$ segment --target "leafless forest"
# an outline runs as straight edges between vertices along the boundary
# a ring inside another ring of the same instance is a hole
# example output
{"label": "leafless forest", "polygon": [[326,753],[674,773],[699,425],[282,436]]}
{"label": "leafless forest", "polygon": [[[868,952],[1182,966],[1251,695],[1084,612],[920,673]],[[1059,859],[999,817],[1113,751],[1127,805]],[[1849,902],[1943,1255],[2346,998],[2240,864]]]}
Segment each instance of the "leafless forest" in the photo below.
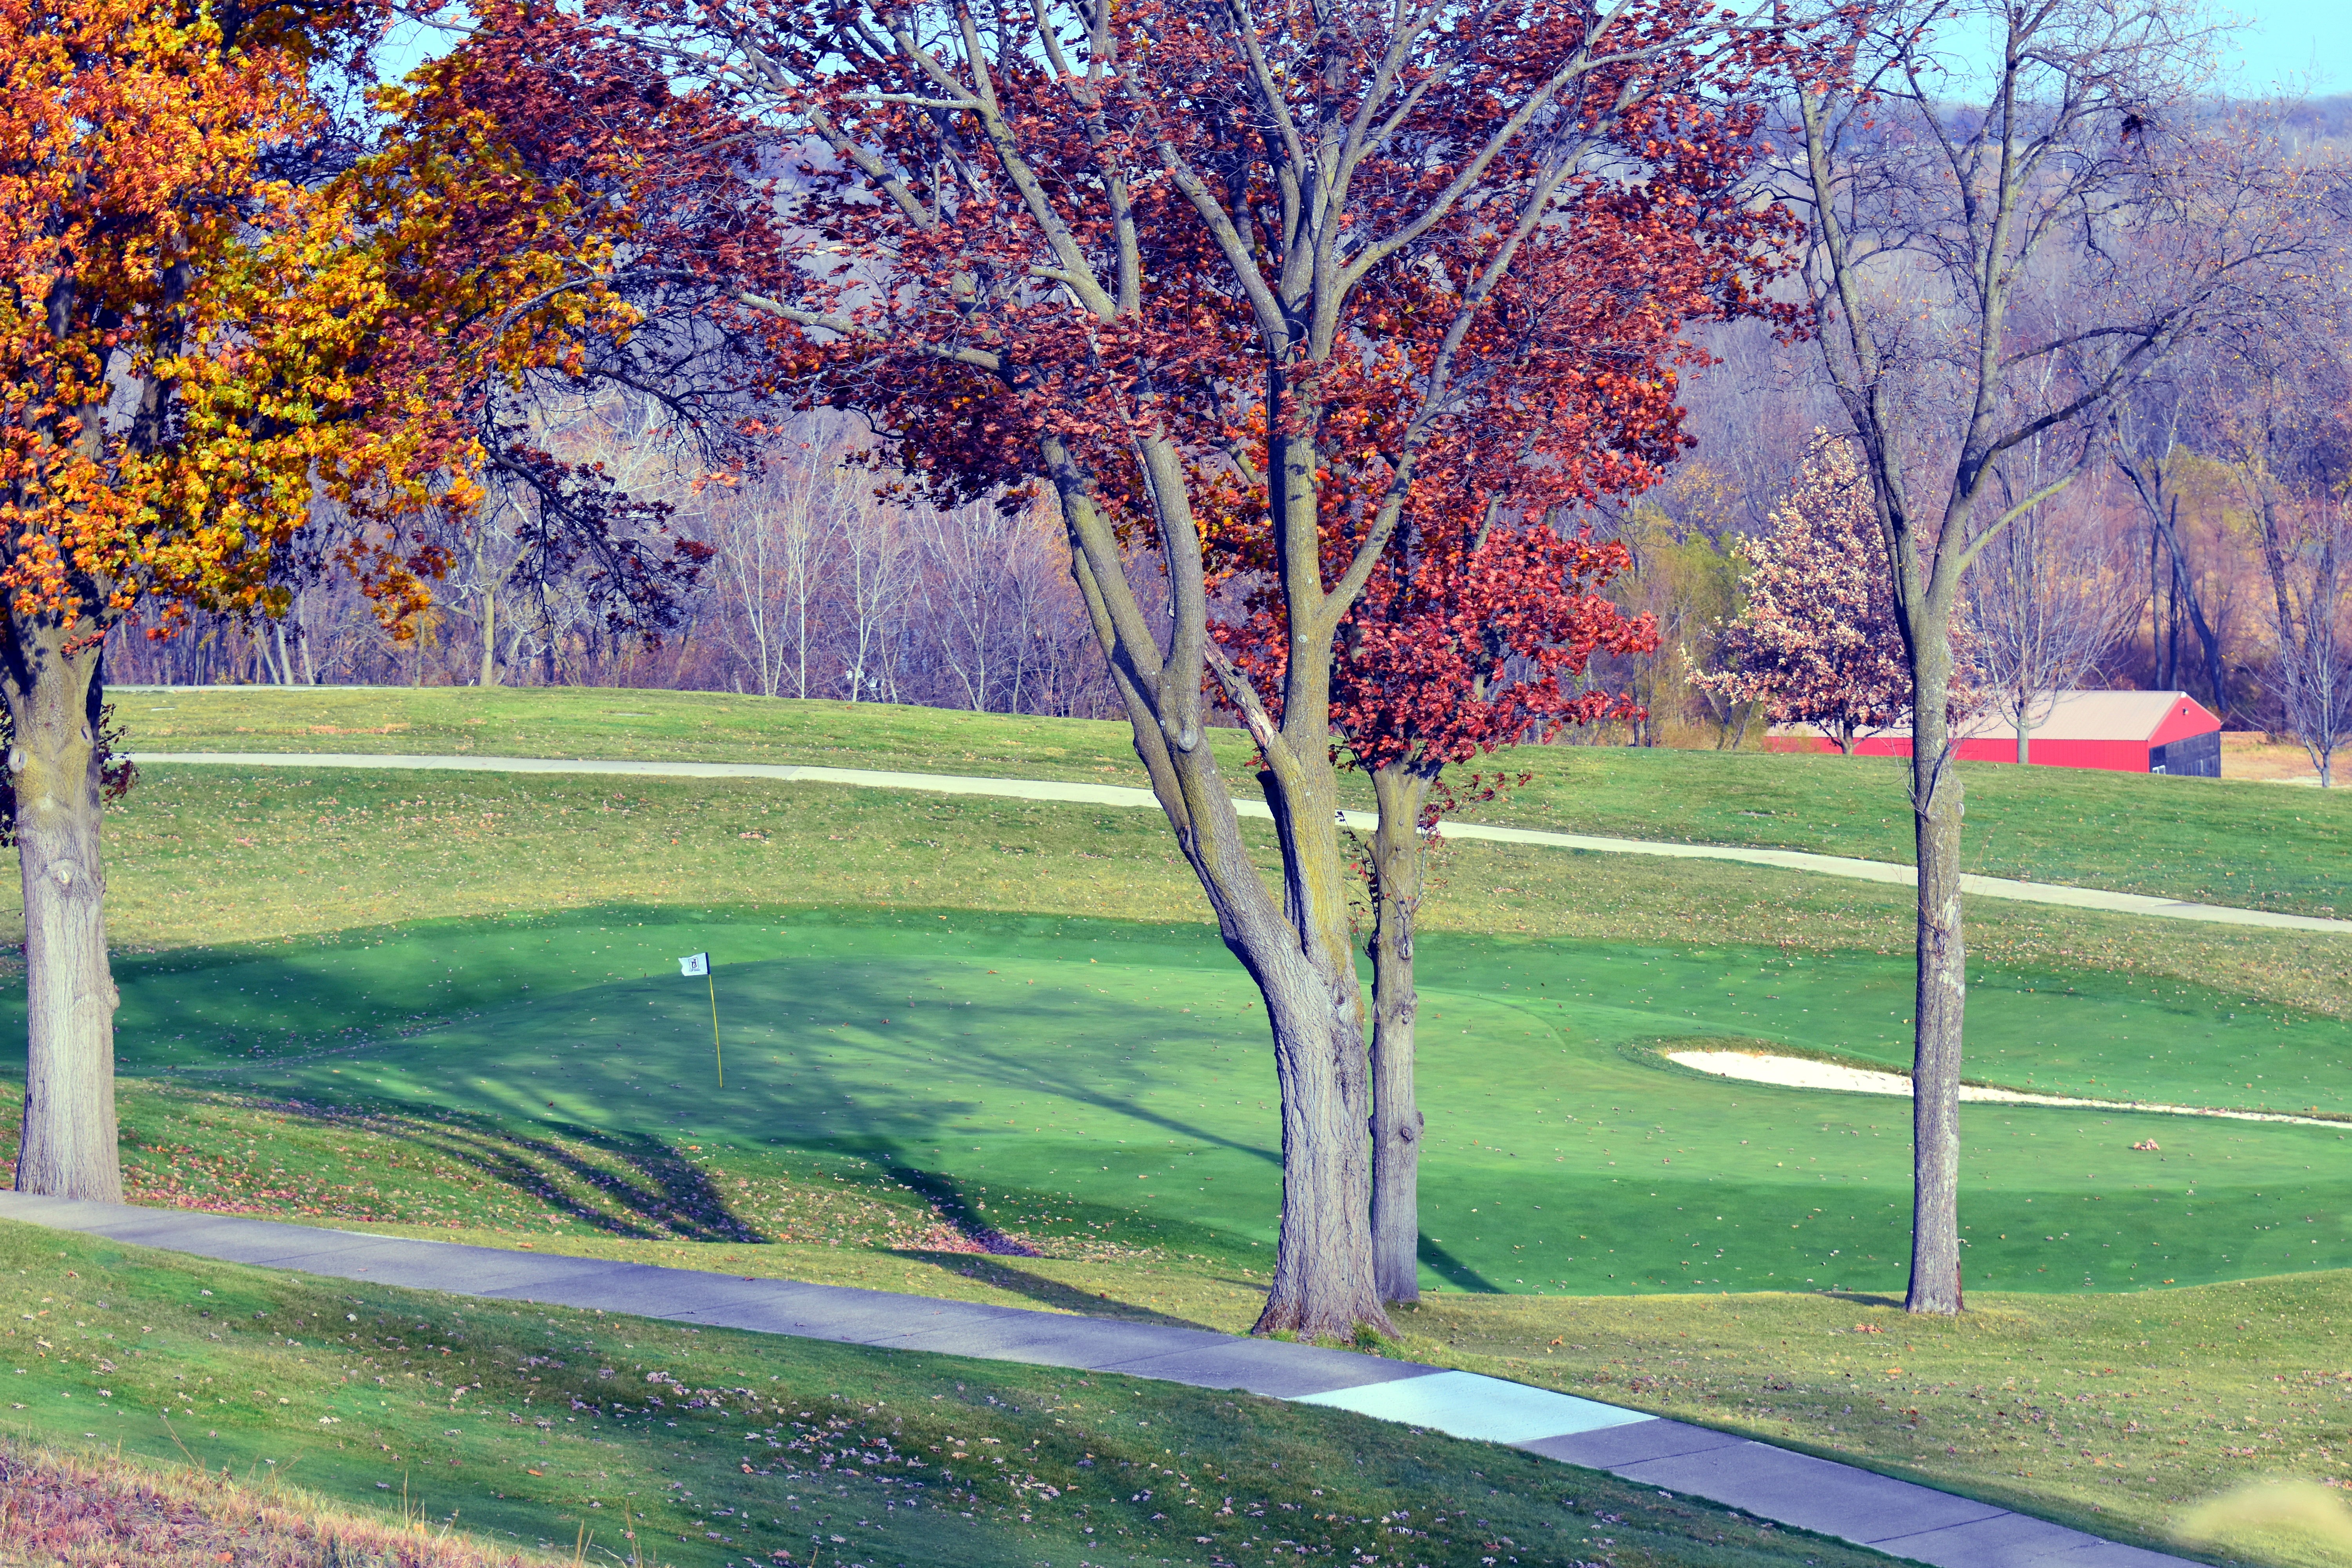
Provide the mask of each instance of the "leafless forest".
{"label": "leafless forest", "polygon": [[[655,411],[610,398],[584,407],[551,399],[548,438],[572,460],[599,460],[621,490],[667,506],[667,527],[709,550],[698,577],[656,638],[606,623],[586,563],[536,560],[524,496],[505,500],[446,543],[449,566],[414,637],[397,639],[331,572],[290,568],[283,618],[245,622],[199,616],[165,637],[136,622],[118,630],[107,656],[112,683],[636,685],[1103,718],[1118,711],[1075,588],[1059,520],[1018,496],[940,512],[894,497],[888,478],[861,464],[859,433],[839,416],[805,415],[771,438],[759,468],[719,479],[661,439]],[[2336,230],[2305,289],[2168,355],[2115,405],[2090,443],[2021,447],[2004,457],[2001,492],[2021,498],[2071,477],[2055,499],[2031,508],[1972,566],[1965,618],[1976,679],[1989,706],[2011,710],[2056,688],[2108,686],[2184,689],[2222,714],[2228,727],[2334,740],[2352,729],[2352,311],[2337,270],[2352,229],[2338,179],[2325,202]],[[1630,545],[1636,569],[1612,586],[1626,607],[1655,615],[1663,634],[1655,654],[1595,663],[1593,682],[1633,693],[1649,717],[1570,740],[1729,748],[1753,742],[1760,718],[1696,686],[1740,598],[1740,542],[1762,530],[1817,429],[1841,427],[1816,344],[1749,324],[1700,332],[1683,382],[1692,447],[1662,488],[1588,521]],[[2273,163],[2336,168],[2352,142],[2352,96],[2284,106],[2213,105],[2214,116],[2241,115]],[[2064,279],[2040,289],[2036,307],[2063,324]]]}

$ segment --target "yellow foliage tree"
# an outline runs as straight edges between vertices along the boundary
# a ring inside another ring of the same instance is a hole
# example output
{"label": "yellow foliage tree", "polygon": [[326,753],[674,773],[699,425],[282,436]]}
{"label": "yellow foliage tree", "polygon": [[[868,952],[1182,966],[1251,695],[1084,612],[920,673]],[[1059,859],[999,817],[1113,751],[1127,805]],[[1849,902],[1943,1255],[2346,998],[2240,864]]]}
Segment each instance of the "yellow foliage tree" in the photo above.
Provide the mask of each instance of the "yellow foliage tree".
{"label": "yellow foliage tree", "polygon": [[[158,633],[190,608],[269,613],[284,599],[272,568],[322,513],[356,521],[326,548],[362,580],[389,620],[414,612],[440,561],[416,521],[468,508],[478,458],[456,392],[498,363],[559,357],[570,331],[626,331],[630,311],[595,286],[609,243],[592,225],[540,226],[520,263],[467,221],[465,183],[505,166],[481,122],[444,119],[422,153],[406,142],[331,179],[276,177],[329,138],[326,88],[361,61],[383,13],[340,0],[242,8],[158,0],[0,0],[0,695],[11,730],[6,766],[24,889],[30,1053],[17,1189],[114,1202],[121,1192],[112,1098],[114,1008],[103,909],[100,647],[109,630],[138,607]],[[509,214],[551,211],[516,177],[487,206]],[[461,229],[470,245],[451,263],[444,241]]]}

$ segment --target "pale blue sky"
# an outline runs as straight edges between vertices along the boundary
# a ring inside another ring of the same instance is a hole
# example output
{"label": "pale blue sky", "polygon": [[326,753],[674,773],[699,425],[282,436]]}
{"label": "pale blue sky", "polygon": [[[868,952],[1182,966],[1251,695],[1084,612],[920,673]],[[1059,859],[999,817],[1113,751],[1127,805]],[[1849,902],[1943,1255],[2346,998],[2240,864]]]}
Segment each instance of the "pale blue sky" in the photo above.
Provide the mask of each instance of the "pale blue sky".
{"label": "pale blue sky", "polygon": [[2228,52],[2232,79],[2221,85],[2235,92],[2259,94],[2284,88],[2323,96],[2352,90],[2352,5],[2346,0],[2218,0],[2217,10],[2249,22]]}
{"label": "pale blue sky", "polygon": [[[2283,89],[2319,96],[2352,91],[2352,0],[2210,0],[2215,16],[2233,17],[2245,23],[2224,51],[2221,90],[2234,94],[2260,95]],[[387,76],[397,76],[428,55],[448,47],[449,34],[405,24],[396,26],[380,59]]]}

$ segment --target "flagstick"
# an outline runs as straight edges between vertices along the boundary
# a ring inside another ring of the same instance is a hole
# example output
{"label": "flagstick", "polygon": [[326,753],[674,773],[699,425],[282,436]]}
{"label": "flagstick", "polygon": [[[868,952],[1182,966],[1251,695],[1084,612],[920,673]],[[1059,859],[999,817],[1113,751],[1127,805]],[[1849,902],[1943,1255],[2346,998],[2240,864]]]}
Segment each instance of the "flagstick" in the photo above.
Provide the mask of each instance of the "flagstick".
{"label": "flagstick", "polygon": [[719,1087],[723,1089],[724,1085],[723,1066],[723,1055],[720,1050],[719,1020],[715,994],[715,977],[706,966],[706,978],[709,987],[714,1035],[714,1058],[717,1063]]}

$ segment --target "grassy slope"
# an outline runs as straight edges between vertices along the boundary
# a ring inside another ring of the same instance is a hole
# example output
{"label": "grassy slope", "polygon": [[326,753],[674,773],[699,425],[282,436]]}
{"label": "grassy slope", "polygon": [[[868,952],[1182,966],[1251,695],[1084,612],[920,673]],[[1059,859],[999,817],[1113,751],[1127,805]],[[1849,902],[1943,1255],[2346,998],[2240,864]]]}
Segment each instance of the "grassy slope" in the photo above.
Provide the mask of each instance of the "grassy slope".
{"label": "grassy slope", "polygon": [[[11,1427],[34,1440],[120,1444],[131,1456],[284,1475],[343,1502],[399,1506],[519,1544],[570,1546],[583,1523],[614,1545],[625,1502],[654,1562],[713,1565],[842,1531],[849,1552],[907,1563],[1036,1563],[1053,1547],[1184,1559],[1200,1518],[1133,1504],[1138,1468],[1171,1465],[1187,1482],[1174,1495],[1255,1503],[1288,1527],[1259,1538],[1382,1545],[1377,1530],[1331,1531],[1333,1511],[1361,1521],[1407,1508],[1418,1526],[1474,1503],[1454,1540],[1414,1541],[1404,1563],[1468,1563],[1509,1534],[1529,1562],[1588,1555],[1617,1564],[1759,1562],[1780,1545],[1706,1509],[1507,1455],[1320,1412],[1119,1379],[684,1329],[623,1318],[301,1279],[0,1224],[0,1310],[17,1318]],[[2118,1296],[1978,1296],[1958,1322],[1909,1319],[1886,1299],[1759,1295],[1580,1300],[1438,1296],[1404,1316],[1397,1352],[1690,1419],[1999,1501],[2105,1534],[2178,1551],[2169,1531],[2199,1498],[2273,1473],[2347,1479],[2344,1273]],[[956,1436],[965,1453],[1022,1455],[1025,1471],[1068,1495],[1029,1498],[1024,1531],[1009,1489],[986,1484],[910,1529],[902,1489],[805,1484],[817,1459],[886,1434],[898,1452],[945,1468],[930,1447]],[[875,1286],[919,1261],[866,1252],[611,1242],[564,1242],[562,1250],[790,1277]],[[1191,1272],[1097,1268],[1094,1278],[1132,1298],[1152,1292],[1158,1318],[1239,1327],[1250,1308]],[[1049,1264],[991,1258],[929,1273],[929,1293],[1034,1306]],[[2336,1560],[2315,1542],[2281,1534],[2235,1542],[2223,1559],[2321,1566]],[[658,1369],[693,1387],[751,1391],[699,1410],[648,1406],[644,1373]],[[1806,1540],[1795,1554],[1832,1565],[1851,1555]],[[800,1448],[746,1446],[753,1426]]]}
{"label": "grassy slope", "polygon": [[[792,900],[1160,920],[1206,917],[1205,903],[1157,814],[812,785],[216,769],[154,766],[109,822],[110,933],[125,947],[158,948],[352,930],[383,921],[610,905]],[[1900,889],[1721,863],[1661,860],[1459,841],[1440,851],[1423,921],[1429,931],[1776,946],[1809,952],[1904,953],[1910,950],[1910,894]],[[1989,963],[2097,969],[2201,984],[2335,1016],[2352,1016],[2352,973],[2341,938],[2108,916],[1997,900],[1970,900],[1970,952]],[[1251,825],[1264,862],[1271,863],[1270,830]],[[0,912],[15,908],[15,884],[0,878]]]}
{"label": "grassy slope", "polygon": [[606,1549],[679,1567],[776,1561],[993,1568],[995,1564],[1265,1562],[1310,1552],[1439,1565],[1601,1556],[1619,1568],[1858,1568],[1873,1555],[1501,1448],[1414,1434],[1343,1413],[1116,1377],[690,1328],[612,1315],[299,1279],[0,1224],[0,1310],[11,1316],[11,1425],[36,1441],[93,1443],[142,1458],[284,1477],[344,1504],[397,1508],[529,1548],[572,1549],[585,1529]]}
{"label": "grassy slope", "polygon": [[116,1568],[131,1560],[144,1568],[216,1568],[232,1562],[245,1568],[507,1568],[553,1561],[534,1551],[488,1550],[468,1536],[415,1519],[386,1519],[376,1510],[359,1511],[264,1475],[247,1484],[174,1462],[163,1465],[126,1464],[117,1452],[92,1453],[84,1441],[68,1447],[0,1438],[0,1518],[7,1521],[0,1562],[52,1568]]}
{"label": "grassy slope", "polygon": [[[1198,900],[1152,817],[833,791],[703,785],[603,790],[526,781],[333,775],[310,781],[156,768],[110,828],[118,868],[110,895],[119,936],[146,948],[343,928],[409,915],[468,915],[621,901],[707,908],[713,889],[873,903],[1162,918]],[[794,1199],[832,1246],[693,1242],[691,1224],[655,1240],[551,1235],[561,1205],[517,1203],[514,1184],[473,1164],[445,1164],[450,1215],[500,1225],[548,1225],[539,1244],[681,1261],[707,1255],[725,1267],[952,1294],[1159,1314],[1239,1327],[1254,1306],[1255,1283],[1231,1265],[1168,1253],[1148,1263],[987,1259],[919,1246],[949,1215],[921,1196],[829,1179],[856,1173],[813,1163]],[[1906,943],[1904,901],[1867,888],[1733,868],[1676,868],[1669,878],[1635,860],[1454,846],[1429,921],[1434,929],[1663,942],[1776,943],[1784,954],[1899,954]],[[1972,907],[1974,951],[2011,970],[2074,967],[2137,981],[2217,979],[2242,996],[2344,1015],[2347,981],[2336,947],[2277,933],[2174,929],[1990,903]],[[1999,1484],[2039,1512],[2075,1509],[2094,1528],[2158,1531],[2196,1488],[2256,1466],[2315,1467],[2308,1455],[2248,1440],[2309,1402],[2255,1359],[2218,1362],[2211,1389],[2246,1402],[2242,1418],[2189,1423],[2179,1493],[2118,1498],[2099,1516],[2070,1486],[2108,1475],[2055,1436]],[[1558,1365],[1580,1323],[1611,1326],[1592,1357],[1596,1373],[1650,1334],[1663,1357],[1706,1299],[1683,1296],[1594,1302],[1445,1295],[1423,1310],[1444,1314],[1445,1338],[1416,1341],[1414,1353],[1439,1360],[1549,1352]],[[302,1204],[260,1159],[278,1118],[173,1088],[132,1114],[215,1121],[179,1139],[216,1163],[228,1200],[269,1209]],[[1990,1484],[1926,1437],[1906,1451],[1901,1406],[1877,1425],[1751,1380],[1759,1419],[1824,1447],[1837,1442],[1966,1486]],[[2151,1298],[2084,1296],[2077,1319],[2050,1297],[2001,1304],[2034,1321],[2053,1358],[2097,1361]],[[338,1027],[416,1026],[471,1005],[454,992],[438,998],[339,999]],[[1751,1296],[1757,1321],[1724,1369],[1773,1375],[1786,1321],[1811,1306]],[[2302,1317],[2265,1354],[2324,1368],[2334,1351],[2294,1337],[2321,1327]],[[1615,1395],[1635,1403],[1667,1399],[1675,1385],[1649,1374]],[[2006,1352],[1958,1363],[1997,1382]],[[2340,1276],[2316,1276],[2276,1288],[2340,1289]],[[2226,1303],[2228,1297],[2168,1291],[2158,1300]],[[298,1120],[313,1143],[338,1131]],[[769,820],[790,803],[792,829]]]}
{"label": "grassy slope", "polygon": [[[1135,1250],[1262,1264],[1278,1203],[1275,1093],[1254,993],[1201,928],[958,913],[644,910],[401,928],[326,942],[124,962],[120,1064],[128,1074],[298,1104],[382,1111],[404,1126],[389,1143],[362,1120],[229,1151],[196,1111],[125,1104],[148,1194],[247,1192],[334,1215],[502,1225],[570,1203],[582,1227],[782,1240],[822,1237],[836,1217],[802,1194],[835,1180],[917,1212],[887,1239],[920,1246],[930,1206],[1077,1258]],[[1779,952],[1432,937],[1422,945],[1424,1268],[1430,1285],[1591,1294],[1687,1289],[1900,1286],[1908,1151],[1898,1101],[1734,1084],[1665,1067],[1644,1047],[1663,1038],[1764,1038],[1892,1059],[1909,983],[1897,958],[1814,960]],[[2344,1131],[2029,1107],[1982,1107],[1967,1117],[1971,1282],[2011,1289],[2111,1288],[2352,1266]],[[2171,986],[2159,997],[2121,980],[2024,973],[1986,978],[1974,997],[1978,1070],[2063,1091],[2233,1104],[2277,1096],[2352,1116],[2342,1026]],[[716,954],[731,1061],[716,1093],[707,997],[671,962],[698,949]],[[487,1197],[453,1213],[411,1182],[425,1166],[477,1172]],[[352,1000],[404,1027],[367,1042],[346,1034]],[[2282,1197],[2314,1222],[2278,1224]]]}
{"label": "grassy slope", "polygon": [[[756,761],[1142,784],[1122,724],[705,694],[603,689],[277,691],[221,688],[212,691],[121,695],[117,704],[134,747],[156,750],[292,750]],[[1969,799],[1969,868],[1982,873],[2308,913],[2347,913],[2347,862],[2352,856],[2352,801],[2333,792],[1982,763],[1962,765]],[[1908,863],[1912,849],[1901,764],[1885,760],[1570,747],[1509,752],[1493,766],[1537,775],[1510,797],[1465,814],[1481,821],[1672,840],[1800,848]],[[1223,731],[1212,740],[1234,777],[1246,780],[1249,747],[1237,731]]]}

